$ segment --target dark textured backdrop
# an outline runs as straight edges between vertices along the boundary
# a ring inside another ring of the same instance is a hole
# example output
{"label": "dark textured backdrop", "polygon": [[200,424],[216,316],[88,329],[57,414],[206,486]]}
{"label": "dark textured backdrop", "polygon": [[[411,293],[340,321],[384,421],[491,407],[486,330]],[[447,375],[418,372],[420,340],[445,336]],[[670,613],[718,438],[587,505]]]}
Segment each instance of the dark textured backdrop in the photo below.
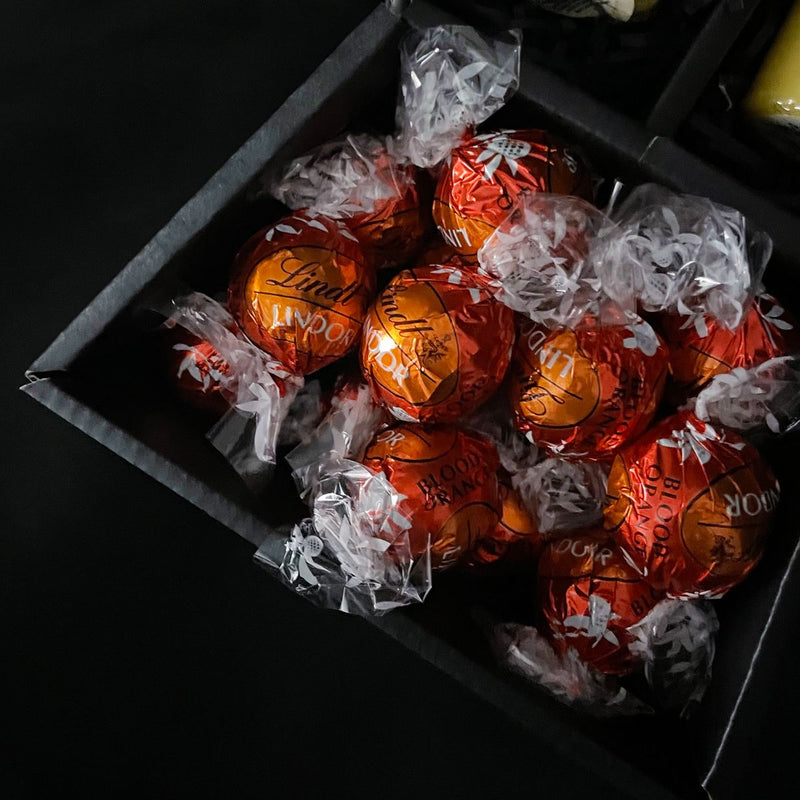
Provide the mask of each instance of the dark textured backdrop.
{"label": "dark textured backdrop", "polygon": [[625,797],[572,764],[566,772],[522,730],[407,651],[356,619],[318,611],[281,588],[251,564],[251,548],[227,530],[16,391],[27,365],[375,4],[366,0],[259,0],[100,0],[76,2],[29,0],[5,8],[0,42],[2,179],[3,383],[2,537],[3,688],[2,725],[8,741],[0,757],[6,797],[59,797],[74,789],[83,797],[156,796],[334,796],[334,785],[351,796],[386,798],[535,796],[540,791],[557,798]]}

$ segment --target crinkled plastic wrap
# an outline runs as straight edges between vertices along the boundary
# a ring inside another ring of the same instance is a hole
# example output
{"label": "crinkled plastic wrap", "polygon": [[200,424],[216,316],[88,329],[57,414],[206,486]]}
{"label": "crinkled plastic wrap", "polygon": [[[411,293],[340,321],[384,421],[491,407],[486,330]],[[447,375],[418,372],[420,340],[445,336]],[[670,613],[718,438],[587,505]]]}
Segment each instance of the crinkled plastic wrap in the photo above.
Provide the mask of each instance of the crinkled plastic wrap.
{"label": "crinkled plastic wrap", "polygon": [[305,431],[301,443],[286,456],[301,497],[310,502],[318,491],[319,483],[340,459],[361,461],[367,445],[387,418],[385,411],[375,402],[367,385],[360,382],[343,379],[334,391],[329,411],[314,429]]}
{"label": "crinkled plastic wrap", "polygon": [[271,474],[271,467],[275,464],[278,439],[282,423],[296,394],[303,384],[303,379],[290,373],[285,367],[263,351],[254,346],[241,332],[225,307],[203,294],[195,292],[173,300],[170,317],[165,324],[169,327],[179,326],[212,346],[230,368],[216,376],[232,408],[208,432],[207,437],[252,488],[260,491]]}
{"label": "crinkled plastic wrap", "polygon": [[600,717],[629,715],[652,712],[651,708],[633,695],[613,677],[594,671],[581,660],[577,652],[571,649],[561,654],[557,653],[549,640],[533,627],[514,623],[499,623],[491,629],[490,636],[496,659],[501,666],[541,687],[566,704]]}
{"label": "crinkled plastic wrap", "polygon": [[740,367],[714,377],[709,385],[698,394],[693,408],[699,418],[717,422],[726,427],[742,432],[763,428],[774,434],[788,433],[800,427],[800,356],[786,356],[769,360],[749,369]]}
{"label": "crinkled plastic wrap", "polygon": [[534,511],[541,533],[550,535],[585,528],[602,520],[602,510],[605,499],[608,467],[599,463],[572,461],[556,458],[547,458],[534,466],[516,471],[511,476],[512,485],[519,493],[526,507]]}
{"label": "crinkled plastic wrap", "polygon": [[399,169],[390,151],[391,140],[368,134],[351,135],[329,142],[292,161],[278,180],[272,182],[270,189],[273,195],[292,209],[313,208],[322,215],[342,219],[374,211],[378,204],[389,199],[402,196],[413,183],[412,173],[407,169]]}
{"label": "crinkled plastic wrap", "polygon": [[424,601],[431,585],[430,552],[412,557],[409,539],[410,521],[397,510],[402,498],[381,473],[374,472],[362,464],[344,459],[331,459],[325,472],[320,475],[313,501],[312,517],[293,527],[287,538],[283,560],[278,564],[271,559],[265,547],[256,552],[256,559],[266,566],[276,570],[285,584],[297,593],[324,607],[364,616],[379,615],[398,607]]}
{"label": "crinkled plastic wrap", "polygon": [[750,229],[745,218],[740,212],[702,197],[676,193],[656,184],[645,184],[635,188],[612,216],[619,228],[609,229],[605,237],[607,250],[596,264],[604,291],[619,302],[625,302],[633,292],[644,311],[671,311],[691,319],[700,334],[705,336],[705,315],[711,316],[730,329],[738,326],[760,286],[761,278],[772,251],[772,241],[764,232]]}
{"label": "crinkled plastic wrap", "polygon": [[487,38],[472,28],[464,26],[439,26],[411,34],[401,45],[401,91],[396,115],[398,150],[408,161],[420,167],[429,168],[441,163],[469,129],[483,122],[503,105],[518,86],[521,36],[517,31],[508,31],[503,40]]}
{"label": "crinkled plastic wrap", "polygon": [[[615,227],[609,218],[589,203],[577,197],[537,193],[524,196],[508,217],[488,238],[478,252],[479,270],[490,278],[500,300],[513,309],[524,314],[534,321],[551,327],[576,325],[588,313],[598,314],[603,297],[601,283],[595,269],[596,252],[600,239]],[[617,298],[621,306],[636,311],[630,295],[626,298]]]}
{"label": "crinkled plastic wrap", "polygon": [[384,413],[372,400],[368,386],[343,379],[334,394],[328,414],[287,457],[301,496],[310,506],[313,515],[287,532],[286,548],[282,563],[275,563],[268,554],[269,548],[262,548],[255,557],[262,563],[278,571],[283,581],[296,592],[325,607],[363,615],[381,614],[395,607],[423,601],[431,585],[430,549],[412,552],[410,534],[411,520],[399,509],[404,498],[383,475],[359,462],[367,445],[384,420]]}
{"label": "crinkled plastic wrap", "polygon": [[534,467],[539,458],[539,451],[513,424],[511,407],[504,392],[498,392],[469,417],[463,421],[465,427],[478,431],[494,443],[498,453],[501,467],[510,474]]}
{"label": "crinkled plastic wrap", "polygon": [[631,629],[637,639],[629,647],[643,662],[645,676],[660,709],[678,713],[681,717],[688,717],[701,700],[710,681],[715,649],[715,639],[719,624],[713,604],[707,601],[691,601],[667,599],[656,605],[646,617]]}
{"label": "crinkled plastic wrap", "polygon": [[688,718],[700,702],[710,681],[715,650],[715,639],[719,624],[713,605],[706,601],[683,601],[667,599],[660,602],[638,623],[630,628],[632,640],[629,646],[638,661],[649,689],[646,703],[621,685],[616,677],[597,672],[581,660],[577,651],[571,648],[560,654],[555,652],[550,641],[534,627],[510,623],[495,624],[489,631],[495,655],[500,665],[542,687],[564,703],[600,717],[651,713],[655,708]]}
{"label": "crinkled plastic wrap", "polygon": [[305,439],[320,422],[327,409],[328,403],[323,394],[321,385],[318,380],[306,381],[302,388],[295,397],[280,429],[278,441],[278,446],[295,446]]}
{"label": "crinkled plastic wrap", "polygon": [[392,138],[363,134],[350,134],[343,138],[329,142],[292,161],[278,180],[272,181],[269,188],[272,194],[292,209],[311,209],[324,216],[343,220],[358,239],[367,260],[377,268],[405,263],[419,249],[426,230],[426,218],[421,209],[415,180],[416,170],[412,165],[398,163]]}

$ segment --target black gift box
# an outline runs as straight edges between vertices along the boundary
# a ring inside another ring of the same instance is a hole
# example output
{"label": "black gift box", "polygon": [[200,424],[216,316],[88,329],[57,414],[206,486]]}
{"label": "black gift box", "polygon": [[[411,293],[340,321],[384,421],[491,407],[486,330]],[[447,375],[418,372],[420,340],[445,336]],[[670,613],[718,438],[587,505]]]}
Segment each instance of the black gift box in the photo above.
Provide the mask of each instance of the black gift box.
{"label": "black gift box", "polygon": [[[404,20],[380,8],[371,14],[83,312],[31,366],[26,392],[256,545],[267,544],[279,558],[284,544],[272,527],[303,512],[299,503],[276,502],[292,494],[288,474],[279,470],[270,496],[257,501],[202,436],[202,426],[165,392],[143,342],[141,311],[161,305],[184,285],[213,293],[224,286],[226,269],[236,249],[250,233],[281,214],[281,207],[257,193],[261,173],[350,127],[390,126],[397,81],[397,43],[408,27],[452,21],[444,12],[422,3],[413,3]],[[581,716],[494,667],[483,635],[464,610],[463,586],[444,580],[424,606],[387,615],[371,622],[549,741],[567,759],[576,758],[645,798],[699,795],[701,783],[714,798],[732,797],[745,761],[748,729],[769,692],[783,628],[797,616],[798,602],[797,534],[790,523],[800,502],[793,488],[789,443],[777,444],[768,455],[785,488],[780,515],[764,561],[744,585],[718,604],[721,625],[714,680],[698,715],[688,724],[657,718],[598,721]],[[749,4],[719,3],[655,106],[648,124],[634,122],[531,61],[523,62],[521,88],[497,123],[551,128],[581,146],[601,173],[634,182],[657,180],[680,190],[700,193],[737,207],[774,236],[777,251],[767,275],[768,288],[789,301],[793,265],[800,263],[796,218],[700,160],[662,133],[656,112],[667,108],[673,130],[690,113],[700,76],[708,80],[752,12]],[[134,381],[124,366],[133,357],[142,366]],[[677,103],[682,84],[688,93]]]}

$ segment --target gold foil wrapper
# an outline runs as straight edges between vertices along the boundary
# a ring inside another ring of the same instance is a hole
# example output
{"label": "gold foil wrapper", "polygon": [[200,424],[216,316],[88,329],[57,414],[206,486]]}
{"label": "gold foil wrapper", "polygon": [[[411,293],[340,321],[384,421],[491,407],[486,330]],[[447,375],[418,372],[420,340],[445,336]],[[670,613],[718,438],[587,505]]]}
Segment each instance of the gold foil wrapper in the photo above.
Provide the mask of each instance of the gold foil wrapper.
{"label": "gold foil wrapper", "polygon": [[297,212],[254,235],[244,246],[235,259],[229,291],[229,309],[246,335],[256,344],[295,373],[308,374],[340,358],[356,346],[375,284],[374,271],[367,266],[356,237],[341,223],[306,212]]}

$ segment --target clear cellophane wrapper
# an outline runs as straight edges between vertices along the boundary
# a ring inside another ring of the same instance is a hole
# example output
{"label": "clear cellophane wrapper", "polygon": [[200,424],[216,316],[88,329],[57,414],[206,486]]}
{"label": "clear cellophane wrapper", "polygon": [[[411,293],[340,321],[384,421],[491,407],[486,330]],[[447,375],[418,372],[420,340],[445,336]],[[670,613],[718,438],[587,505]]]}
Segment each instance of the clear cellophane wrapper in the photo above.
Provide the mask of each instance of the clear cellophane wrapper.
{"label": "clear cellophane wrapper", "polygon": [[[573,327],[589,314],[600,315],[612,303],[605,295],[596,265],[614,226],[608,217],[589,203],[577,197],[542,193],[526,195],[501,224],[488,238],[478,253],[479,271],[489,278],[499,300],[534,321],[550,328],[562,326]],[[632,292],[618,292],[613,305],[622,310],[636,311]]]}
{"label": "clear cellophane wrapper", "polygon": [[518,492],[523,503],[536,521],[540,532],[547,538],[593,525],[601,520],[609,467],[605,463],[556,458],[542,458],[538,449],[513,425],[511,410],[506,393],[501,391],[466,420],[465,424],[490,438],[496,445],[502,467],[508,475],[512,487]]}
{"label": "clear cellophane wrapper", "polygon": [[492,441],[496,445],[501,467],[510,474],[533,467],[539,459],[539,452],[535,445],[528,441],[523,434],[516,429],[512,421],[512,412],[505,391],[499,391],[464,421],[465,427],[478,431]]}
{"label": "clear cellophane wrapper", "polygon": [[542,458],[538,449],[513,425],[510,408],[505,393],[501,391],[465,421],[465,425],[487,436],[496,445],[501,466],[508,476],[511,486],[518,492],[523,503],[536,521],[539,531],[547,538],[595,524],[601,520],[609,467],[601,463],[553,458]]}
{"label": "clear cellophane wrapper", "polygon": [[489,38],[467,26],[437,26],[410,34],[401,46],[401,85],[396,117],[398,151],[402,158],[419,167],[430,168],[442,162],[465,134],[501,108],[518,86],[521,37],[517,31],[508,31],[502,40]]}
{"label": "clear cellophane wrapper", "polygon": [[283,560],[276,564],[263,548],[256,553],[257,560],[278,572],[284,583],[297,593],[323,607],[364,616],[380,615],[395,608],[423,601],[432,584],[429,551],[417,558],[412,557],[409,537],[410,521],[396,510],[402,498],[382,475],[357,462],[331,458],[319,476],[312,504],[312,516],[296,525],[288,532]]}
{"label": "clear cellophane wrapper", "polygon": [[701,391],[693,402],[695,414],[701,419],[714,421],[725,427],[744,432],[782,434],[792,432],[800,426],[800,355],[773,358],[749,369],[740,367],[714,377],[709,385]]}
{"label": "clear cellophane wrapper", "polygon": [[269,479],[275,464],[280,429],[295,396],[303,385],[303,378],[292,374],[267,353],[254,346],[240,331],[233,318],[224,306],[202,293],[194,292],[172,300],[166,327],[179,326],[200,339],[208,342],[226,363],[229,368],[215,377],[221,383],[221,392],[231,405],[230,410],[207,432],[207,437],[254,490],[260,491]]}
{"label": "clear cellophane wrapper", "polygon": [[741,212],[702,197],[676,193],[656,184],[644,184],[635,188],[611,216],[617,227],[609,228],[604,235],[604,250],[595,262],[604,292],[619,302],[625,302],[633,293],[642,310],[650,312],[668,311],[686,317],[687,325],[694,324],[701,336],[706,334],[705,316],[709,315],[731,330],[738,326],[760,288],[762,276],[772,252],[772,240],[762,231],[751,228]]}
{"label": "clear cellophane wrapper", "polygon": [[307,437],[310,432],[316,428],[327,410],[327,405],[320,382],[315,379],[306,381],[304,385],[296,395],[290,407],[279,432],[278,445],[282,447],[296,446]]}
{"label": "clear cellophane wrapper", "polygon": [[313,499],[318,490],[319,481],[340,458],[360,462],[363,457],[366,447],[377,431],[387,420],[386,412],[375,402],[367,384],[342,378],[334,390],[329,410],[319,423],[300,434],[301,441],[286,457],[302,499],[306,500]]}
{"label": "clear cellophane wrapper", "polygon": [[608,468],[605,464],[597,462],[574,461],[556,458],[546,458],[534,466],[516,471],[511,478],[512,485],[519,493],[527,508],[532,511],[542,534],[552,537],[562,533],[588,527],[600,521],[602,517],[602,507],[605,500]]}
{"label": "clear cellophane wrapper", "polygon": [[292,161],[279,178],[270,182],[269,188],[272,195],[292,209],[312,208],[324,216],[340,219],[347,219],[361,214],[372,213],[382,202],[403,196],[413,183],[413,173],[407,168],[401,167],[397,162],[391,137],[380,137],[369,134],[351,134],[329,142]]}
{"label": "clear cellophane wrapper", "polygon": [[563,655],[556,653],[548,639],[534,627],[513,623],[494,624],[489,628],[491,644],[500,665],[545,689],[562,702],[601,717],[651,713],[655,708],[687,717],[700,701],[710,680],[718,621],[712,604],[706,601],[670,600],[660,601],[646,617],[630,629],[635,636],[631,649],[639,661],[639,669],[648,689],[646,701],[635,694],[615,677],[599,673],[585,664],[574,649],[568,649]]}
{"label": "clear cellophane wrapper", "polygon": [[311,507],[311,516],[289,530],[282,563],[274,563],[265,547],[256,554],[256,559],[277,571],[284,582],[295,591],[324,607],[362,615],[382,614],[394,608],[423,601],[431,585],[431,567],[429,550],[414,559],[409,536],[411,521],[397,510],[403,498],[381,473],[376,472],[359,462],[367,445],[385,419],[384,413],[374,402],[366,385],[343,382],[335,394],[329,412],[316,429],[286,457],[301,495]]}
{"label": "clear cellophane wrapper", "polygon": [[710,601],[666,599],[657,604],[645,618],[631,629],[637,637],[630,647],[632,651],[640,657],[644,671],[644,676],[660,709],[675,712],[684,717],[689,716],[701,700],[710,681],[715,650],[715,639],[719,624],[715,609]]}

